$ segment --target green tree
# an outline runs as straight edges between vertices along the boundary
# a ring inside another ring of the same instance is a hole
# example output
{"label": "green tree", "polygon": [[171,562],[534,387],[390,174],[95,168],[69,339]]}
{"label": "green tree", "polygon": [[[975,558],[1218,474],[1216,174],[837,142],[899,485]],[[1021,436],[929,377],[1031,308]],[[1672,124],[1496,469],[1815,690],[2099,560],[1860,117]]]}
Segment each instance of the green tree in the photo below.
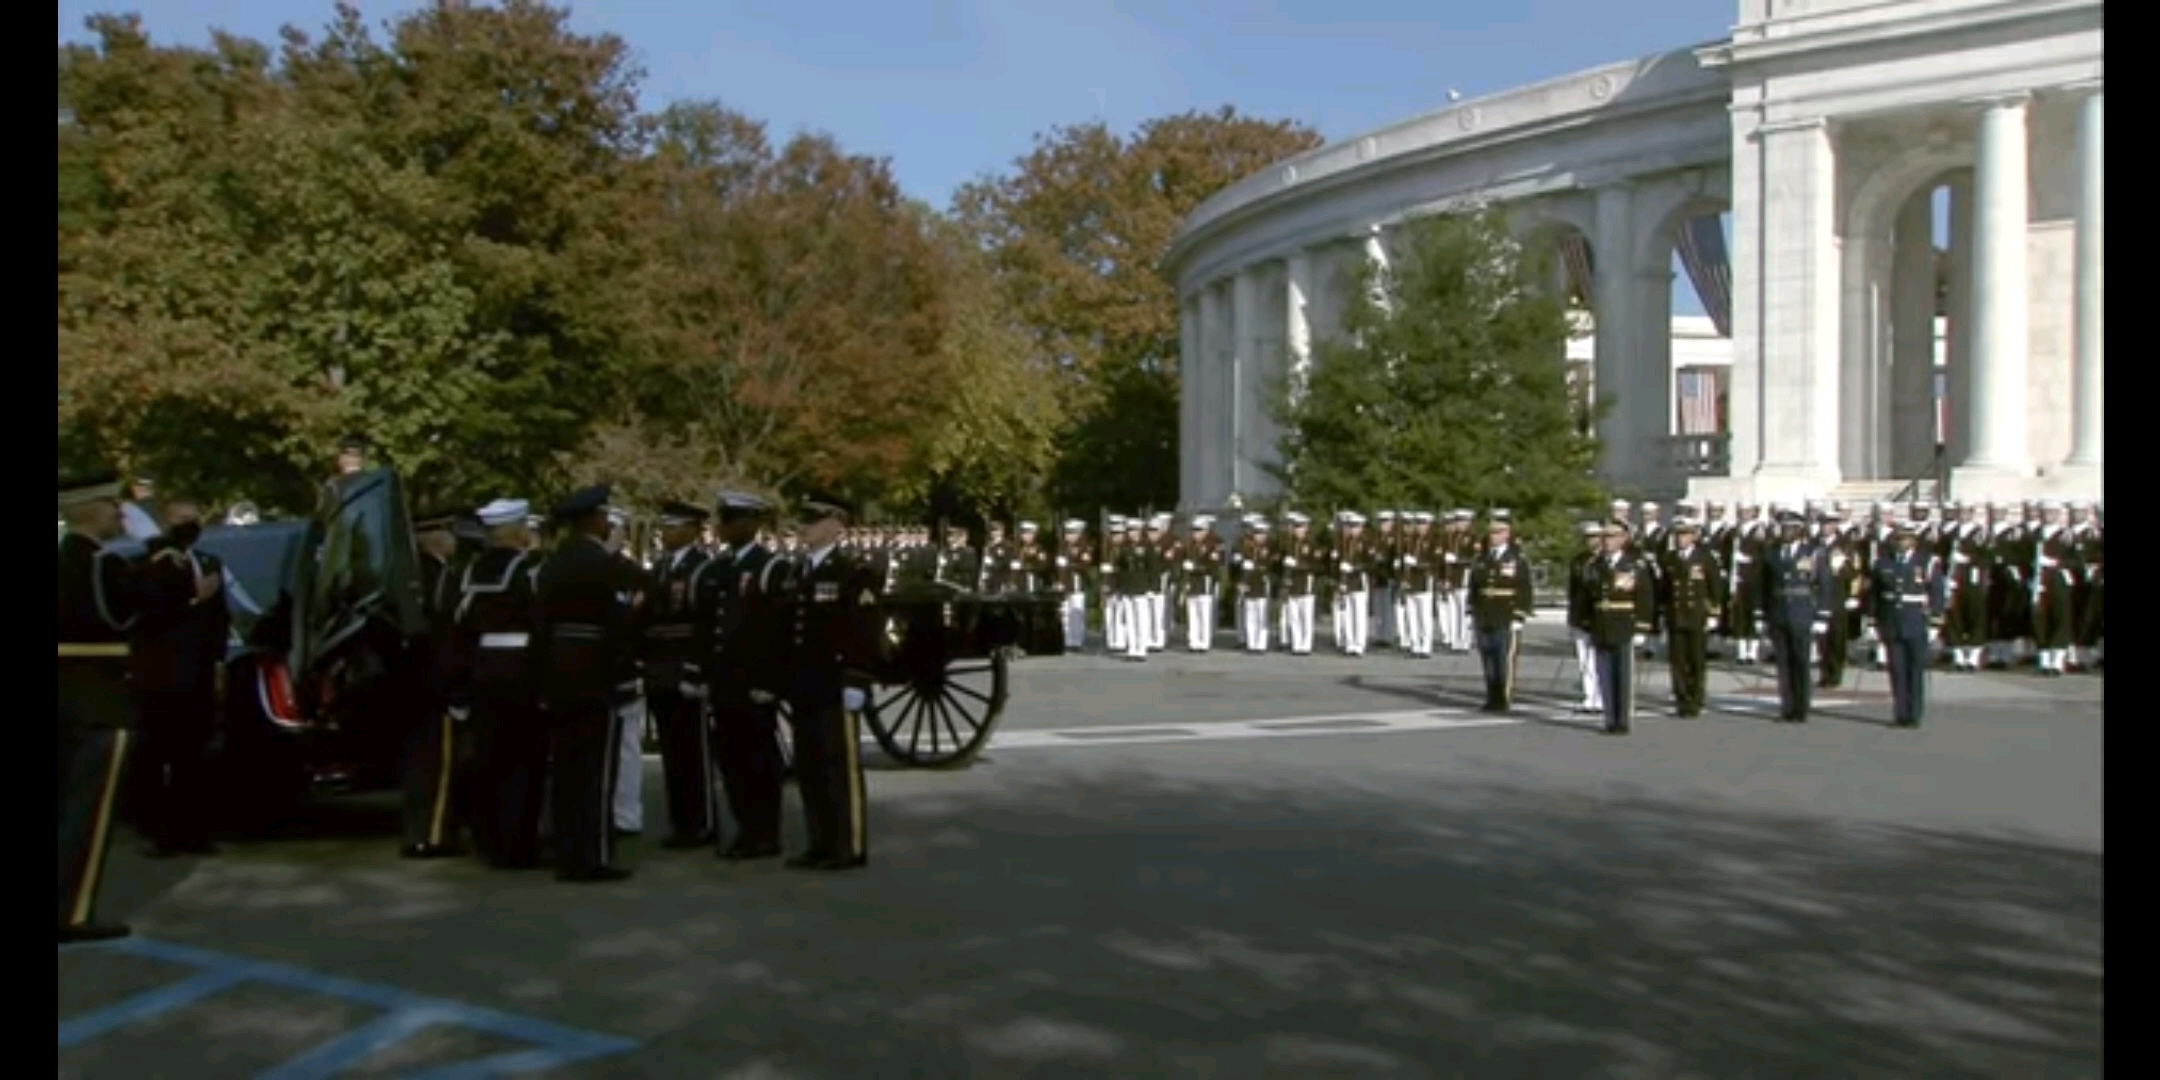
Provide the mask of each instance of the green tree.
{"label": "green tree", "polygon": [[1570,391],[1564,351],[1571,327],[1563,306],[1538,288],[1548,256],[1517,243],[1499,211],[1420,219],[1403,229],[1387,270],[1359,269],[1340,337],[1319,343],[1305,385],[1274,387],[1275,410],[1285,432],[1275,476],[1298,503],[1314,507],[1389,505],[1511,509],[1529,540],[1566,536],[1569,515],[1593,509],[1602,495],[1593,475],[1599,449],[1580,423]]}
{"label": "green tree", "polygon": [[986,178],[956,193],[953,212],[989,256],[1007,310],[1025,327],[1040,368],[1059,373],[1068,418],[1050,488],[1056,504],[1089,517],[1104,506],[1119,511],[1175,504],[1179,341],[1177,296],[1158,266],[1183,223],[1205,198],[1266,165],[1320,145],[1319,135],[1295,123],[1246,117],[1228,109],[1158,118],[1123,138],[1099,123],[1055,129],[1004,176]]}

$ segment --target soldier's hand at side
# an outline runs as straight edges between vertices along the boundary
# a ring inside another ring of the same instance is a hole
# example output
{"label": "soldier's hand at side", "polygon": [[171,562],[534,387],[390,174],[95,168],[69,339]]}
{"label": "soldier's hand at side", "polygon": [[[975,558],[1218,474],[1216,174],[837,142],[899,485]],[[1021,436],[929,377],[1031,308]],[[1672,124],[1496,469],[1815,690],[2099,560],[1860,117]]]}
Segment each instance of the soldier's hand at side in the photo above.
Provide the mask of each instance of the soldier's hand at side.
{"label": "soldier's hand at side", "polygon": [[749,697],[752,702],[761,705],[771,704],[776,700],[770,692],[754,689],[749,691]]}
{"label": "soldier's hand at side", "polygon": [[222,586],[222,578],[218,575],[204,575],[196,581],[195,599],[199,602],[208,600],[218,595]]}
{"label": "soldier's hand at side", "polygon": [[451,706],[447,711],[450,718],[454,723],[462,723],[468,720],[470,716],[470,708],[459,706]]}
{"label": "soldier's hand at side", "polygon": [[859,712],[866,706],[866,695],[861,689],[850,687],[843,690],[843,708],[849,712]]}

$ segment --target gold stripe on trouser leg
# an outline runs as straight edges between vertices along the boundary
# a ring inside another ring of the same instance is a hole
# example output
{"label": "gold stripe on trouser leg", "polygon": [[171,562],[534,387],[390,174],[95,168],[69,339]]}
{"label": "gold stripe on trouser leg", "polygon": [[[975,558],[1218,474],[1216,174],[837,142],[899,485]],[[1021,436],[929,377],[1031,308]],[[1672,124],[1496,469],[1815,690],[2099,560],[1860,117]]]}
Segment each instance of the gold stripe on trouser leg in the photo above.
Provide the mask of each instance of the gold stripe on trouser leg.
{"label": "gold stripe on trouser leg", "polygon": [[849,858],[861,858],[865,853],[864,835],[866,830],[863,774],[859,760],[860,752],[859,714],[853,711],[844,711],[843,743],[847,772],[848,824],[850,839]]}
{"label": "gold stripe on trouser leg", "polygon": [[88,922],[92,914],[108,845],[114,809],[128,747],[130,731],[118,730],[113,733],[113,743],[96,812],[93,818],[88,855],[78,883],[70,916],[70,925],[80,926]]}
{"label": "gold stripe on trouser leg", "polygon": [[452,783],[452,770],[454,766],[454,722],[446,711],[441,720],[441,757],[428,837],[430,846],[439,846],[443,844]]}
{"label": "gold stripe on trouser leg", "polygon": [[1508,630],[1509,637],[1503,677],[1503,704],[1512,705],[1513,690],[1516,680],[1518,651],[1521,634],[1521,627],[1511,621]]}

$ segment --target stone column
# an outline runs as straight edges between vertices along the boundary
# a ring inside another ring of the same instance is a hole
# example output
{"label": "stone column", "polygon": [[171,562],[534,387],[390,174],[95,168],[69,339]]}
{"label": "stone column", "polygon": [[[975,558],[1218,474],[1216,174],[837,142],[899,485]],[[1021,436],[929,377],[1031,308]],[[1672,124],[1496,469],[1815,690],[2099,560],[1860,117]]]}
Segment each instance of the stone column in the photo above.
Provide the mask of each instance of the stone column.
{"label": "stone column", "polygon": [[1675,285],[1670,249],[1664,249],[1664,259],[1639,267],[1632,299],[1633,350],[1631,356],[1634,373],[1621,389],[1621,408],[1629,414],[1625,427],[1631,431],[1635,449],[1632,462],[1635,484],[1645,496],[1674,497],[1683,483],[1668,449],[1669,439],[1678,429],[1674,393],[1676,377],[1672,361],[1672,295]]}
{"label": "stone column", "polygon": [[1970,175],[1961,175],[1950,182],[1949,247],[1949,295],[1947,299],[1947,380],[1949,421],[1945,439],[1948,462],[1954,466],[1962,464],[1970,454],[1971,438],[1972,386],[1974,198]]}
{"label": "stone column", "polygon": [[1274,335],[1264,316],[1259,267],[1249,266],[1241,270],[1234,281],[1233,298],[1234,319],[1238,327],[1237,354],[1229,372],[1229,445],[1233,448],[1222,498],[1232,493],[1251,494],[1253,482],[1260,474],[1257,464],[1262,455],[1258,404],[1270,363],[1266,355]]}
{"label": "stone column", "polygon": [[1594,328],[1593,378],[1597,400],[1606,410],[1597,423],[1601,475],[1614,490],[1632,490],[1640,475],[1641,433],[1634,421],[1639,413],[1637,398],[1643,393],[1636,361],[1639,278],[1633,267],[1634,229],[1633,189],[1623,183],[1596,189],[1595,236],[1592,241]]}
{"label": "stone column", "polygon": [[1917,192],[1898,214],[1893,235],[1891,301],[1891,402],[1889,431],[1891,473],[1897,479],[1908,479],[1931,475],[1935,440],[1934,365],[1935,339],[1935,254],[1932,231],[1933,189]]}
{"label": "stone column", "polygon": [[1875,272],[1878,246],[1871,235],[1858,231],[1839,239],[1841,295],[1841,347],[1838,377],[1839,393],[1838,460],[1841,479],[1875,479],[1878,426],[1878,389],[1883,359],[1877,352],[1880,326],[1887,316],[1881,297],[1882,283]]}
{"label": "stone column", "polygon": [[1197,297],[1185,297],[1180,303],[1180,352],[1179,497],[1180,505],[1188,510],[1198,505],[1203,434],[1200,421],[1205,390],[1203,380],[1205,349],[1201,303]]}
{"label": "stone column", "polygon": [[1222,282],[1211,282],[1202,289],[1200,301],[1201,319],[1206,346],[1197,381],[1201,391],[1195,417],[1200,442],[1194,487],[1190,496],[1196,506],[1214,505],[1224,493],[1218,490],[1227,452],[1222,421],[1226,408],[1219,392],[1220,376],[1230,363],[1234,330],[1224,299]]}
{"label": "stone column", "polygon": [[1691,484],[1691,496],[1725,500],[1743,497],[1753,498],[1752,477],[1761,463],[1765,409],[1762,358],[1762,266],[1764,255],[1760,114],[1751,108],[1732,111],[1731,220],[1733,243],[1731,254],[1731,365],[1728,388],[1729,478],[1722,484],[1712,478]]}
{"label": "stone column", "polygon": [[[2095,84],[2080,105],[2077,139],[2080,192],[2076,230],[2074,391],[2073,448],[2067,463],[2072,467],[2098,469],[2104,465],[2104,374],[2103,273],[2104,269],[2102,204],[2103,194],[2103,89]],[[2088,494],[2097,498],[2101,493],[2096,483]]]}
{"label": "stone column", "polygon": [[1293,393],[1299,392],[1310,372],[1312,344],[1311,314],[1308,306],[1313,300],[1313,269],[1310,255],[1301,250],[1290,255],[1286,260],[1284,297],[1285,309],[1285,342],[1287,351],[1290,387]]}
{"label": "stone column", "polygon": [[1836,156],[1834,140],[1823,118],[1814,118],[1759,127],[1762,179],[1761,280],[1762,460],[1757,472],[1757,496],[1766,500],[1821,497],[1838,482],[1840,406],[1840,261],[1836,232]]}
{"label": "stone column", "polygon": [[1970,450],[1956,485],[1961,496],[1986,497],[2009,492],[2004,485],[2031,475],[2030,451],[2027,439],[2028,265],[2029,197],[2027,95],[2014,95],[1984,102],[1980,118],[1974,182],[1975,213],[1971,423]]}

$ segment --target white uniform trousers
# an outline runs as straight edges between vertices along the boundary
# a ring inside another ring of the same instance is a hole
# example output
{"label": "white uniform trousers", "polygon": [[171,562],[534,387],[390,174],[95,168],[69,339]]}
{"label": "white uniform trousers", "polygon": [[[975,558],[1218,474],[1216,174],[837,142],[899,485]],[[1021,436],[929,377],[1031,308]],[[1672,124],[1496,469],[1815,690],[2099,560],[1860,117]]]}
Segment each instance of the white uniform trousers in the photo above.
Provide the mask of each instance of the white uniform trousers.
{"label": "white uniform trousers", "polygon": [[1159,651],[1166,647],[1168,606],[1166,593],[1158,591],[1146,595],[1142,614],[1144,630],[1143,644],[1148,650]]}
{"label": "white uniform trousers", "polygon": [[646,714],[644,697],[639,697],[619,707],[617,711],[620,733],[617,772],[612,811],[614,827],[625,832],[641,832],[643,819],[642,780],[644,771],[643,750],[643,736]]}
{"label": "white uniform trousers", "polygon": [[1215,596],[1205,593],[1188,594],[1184,599],[1185,630],[1188,650],[1196,652],[1205,652],[1211,648],[1215,625]]}
{"label": "white uniform trousers", "polygon": [[1345,655],[1362,655],[1365,651],[1369,626],[1370,592],[1363,590],[1338,594],[1334,602],[1331,627],[1336,647]]}
{"label": "white uniform trousers", "polygon": [[1063,604],[1064,628],[1064,641],[1067,652],[1078,652],[1084,648],[1086,639],[1087,609],[1087,598],[1084,591],[1077,591],[1066,595]]}
{"label": "white uniform trousers", "polygon": [[1286,596],[1280,603],[1283,625],[1283,636],[1290,651],[1295,655],[1309,655],[1312,651],[1315,635],[1316,597],[1311,594]]}
{"label": "white uniform trousers", "polygon": [[1240,640],[1246,650],[1265,653],[1269,646],[1268,600],[1264,597],[1251,597],[1240,600]]}
{"label": "white uniform trousers", "polygon": [[1570,633],[1580,678],[1582,693],[1579,708],[1587,712],[1603,712],[1603,703],[1596,662],[1596,652],[1592,636],[1588,631],[1571,628]]}
{"label": "white uniform trousers", "polygon": [[1400,643],[1405,650],[1415,657],[1430,657],[1433,653],[1433,639],[1434,595],[1430,587],[1402,591],[1397,601],[1398,621],[1402,629]]}
{"label": "white uniform trousers", "polygon": [[1105,593],[1103,602],[1106,650],[1112,653],[1122,653],[1126,647],[1126,637],[1130,630],[1130,613],[1123,605],[1124,597],[1114,593]]}
{"label": "white uniform trousers", "polygon": [[1119,638],[1121,646],[1120,653],[1130,659],[1145,659],[1147,653],[1148,633],[1145,624],[1150,606],[1150,598],[1144,595],[1114,597],[1112,601],[1114,608],[1114,617],[1120,625]]}

